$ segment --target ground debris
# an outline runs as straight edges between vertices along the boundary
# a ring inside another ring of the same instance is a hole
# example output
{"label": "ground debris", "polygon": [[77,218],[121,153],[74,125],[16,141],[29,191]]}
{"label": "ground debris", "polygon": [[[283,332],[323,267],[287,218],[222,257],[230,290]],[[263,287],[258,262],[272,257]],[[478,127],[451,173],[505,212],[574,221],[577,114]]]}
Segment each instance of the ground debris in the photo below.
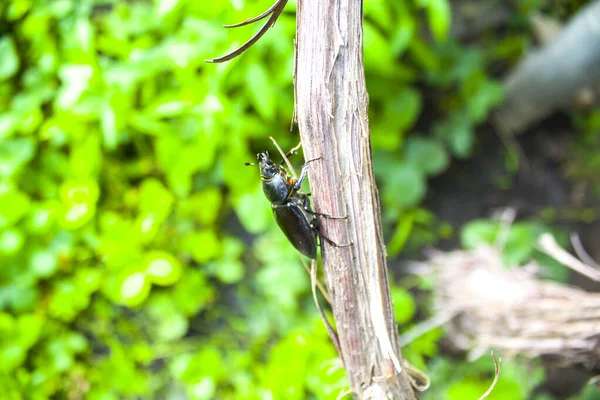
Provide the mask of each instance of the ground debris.
{"label": "ground debris", "polygon": [[544,356],[559,366],[581,366],[590,370],[600,370],[600,293],[592,293],[560,283],[539,278],[539,267],[533,262],[519,268],[506,268],[503,264],[500,249],[491,246],[483,245],[471,251],[460,250],[449,252],[432,251],[425,262],[412,264],[411,268],[418,274],[435,278],[437,315],[433,320],[446,321],[447,339],[454,348],[467,352],[472,360],[492,350],[507,358],[518,354],[530,357]]}

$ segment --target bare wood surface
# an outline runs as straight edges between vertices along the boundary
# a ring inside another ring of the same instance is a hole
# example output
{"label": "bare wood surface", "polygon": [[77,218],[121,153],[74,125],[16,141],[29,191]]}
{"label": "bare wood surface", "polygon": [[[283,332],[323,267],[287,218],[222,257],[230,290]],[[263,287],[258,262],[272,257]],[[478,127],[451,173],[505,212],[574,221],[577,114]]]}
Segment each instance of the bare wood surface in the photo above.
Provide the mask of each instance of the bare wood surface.
{"label": "bare wood surface", "polygon": [[299,0],[297,12],[296,113],[306,159],[323,158],[311,164],[309,175],[315,207],[318,212],[339,216],[348,215],[348,220],[321,220],[321,231],[338,244],[353,242],[353,246],[340,248],[323,243],[323,263],[341,348],[341,355],[354,395],[360,399],[416,399],[406,374],[397,340],[398,336],[390,297],[384,244],[380,222],[379,200],[372,169],[368,113],[368,99],[364,79],[362,31],[362,0]]}
{"label": "bare wood surface", "polygon": [[528,55],[504,81],[505,100],[494,116],[495,125],[505,133],[520,133],[532,124],[545,117],[558,108],[568,104],[581,89],[592,88],[600,84],[600,1],[595,1],[580,11],[554,39],[541,49]]}

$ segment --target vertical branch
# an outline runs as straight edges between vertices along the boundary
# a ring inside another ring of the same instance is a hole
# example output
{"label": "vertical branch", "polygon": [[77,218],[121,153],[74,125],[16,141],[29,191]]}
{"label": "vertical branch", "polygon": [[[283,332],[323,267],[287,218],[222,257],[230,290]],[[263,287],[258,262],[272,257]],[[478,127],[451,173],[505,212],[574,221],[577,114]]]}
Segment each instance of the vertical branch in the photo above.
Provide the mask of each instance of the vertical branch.
{"label": "vertical branch", "polygon": [[368,118],[368,97],[364,79],[362,28],[362,0],[299,0],[297,12],[297,42],[295,87],[296,95],[296,113],[306,159],[322,157],[321,161],[313,163],[310,170],[311,189],[317,212],[335,215],[349,215],[348,220],[321,220],[321,232],[339,244],[352,242],[354,246],[339,248],[323,242],[323,261],[344,363],[352,389],[359,399],[415,399],[414,394],[402,363],[390,294],[384,244],[380,221],[379,199],[373,176]]}

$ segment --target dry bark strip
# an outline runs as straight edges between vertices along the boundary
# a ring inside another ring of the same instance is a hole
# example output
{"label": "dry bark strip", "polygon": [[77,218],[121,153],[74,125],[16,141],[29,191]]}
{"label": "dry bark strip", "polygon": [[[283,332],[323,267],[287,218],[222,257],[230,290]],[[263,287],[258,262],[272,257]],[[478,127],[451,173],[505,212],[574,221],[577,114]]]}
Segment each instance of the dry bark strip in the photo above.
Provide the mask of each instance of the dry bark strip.
{"label": "dry bark strip", "polygon": [[297,119],[306,159],[323,158],[311,164],[310,175],[311,190],[317,212],[338,216],[349,215],[348,220],[325,220],[320,223],[322,232],[337,243],[353,243],[351,247],[338,248],[323,242],[323,263],[341,348],[341,355],[354,395],[359,399],[415,399],[397,342],[397,332],[390,295],[384,242],[381,229],[379,200],[372,169],[368,113],[368,97],[365,85],[363,58],[362,19],[362,0],[299,0],[297,9],[296,66],[295,86]]}

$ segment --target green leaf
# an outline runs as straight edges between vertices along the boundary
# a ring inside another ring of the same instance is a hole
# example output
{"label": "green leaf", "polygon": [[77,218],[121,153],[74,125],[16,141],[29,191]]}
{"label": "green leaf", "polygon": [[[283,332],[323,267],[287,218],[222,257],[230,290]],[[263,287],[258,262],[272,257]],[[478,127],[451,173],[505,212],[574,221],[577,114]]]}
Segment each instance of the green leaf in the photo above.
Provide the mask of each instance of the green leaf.
{"label": "green leaf", "polygon": [[389,101],[384,104],[383,114],[374,126],[373,145],[375,148],[379,148],[387,150],[394,150],[398,148],[406,131],[411,128],[416,121],[421,111],[421,97],[418,91],[410,87],[406,87],[395,96],[392,101]]}
{"label": "green leaf", "polygon": [[482,244],[493,244],[496,239],[499,229],[499,223],[486,220],[473,220],[466,224],[462,229],[460,238],[462,247],[466,249],[473,249]]}
{"label": "green leaf", "polygon": [[434,36],[437,41],[443,41],[446,39],[451,23],[451,10],[449,0],[428,0],[427,14],[430,26]]}
{"label": "green leaf", "polygon": [[25,237],[22,231],[18,229],[8,229],[0,233],[0,255],[12,255],[18,253],[23,247],[25,241]]}
{"label": "green leaf", "polygon": [[31,138],[19,137],[21,138],[16,138],[4,140],[0,144],[0,176],[11,176],[18,172],[33,158],[35,150],[35,143]]}
{"label": "green leaf", "polygon": [[480,123],[484,122],[492,108],[500,103],[504,95],[504,93],[502,85],[498,83],[490,81],[484,81],[478,88],[474,94],[470,97],[467,103],[468,108],[467,112],[471,120],[476,123]]}
{"label": "green leaf", "polygon": [[410,293],[404,289],[396,286],[391,286],[392,298],[394,306],[395,319],[397,324],[403,324],[409,322],[413,317],[416,310],[416,306],[415,301]]}
{"label": "green leaf", "polygon": [[7,14],[7,18],[11,21],[17,20],[21,18],[30,10],[33,5],[33,0],[21,0],[19,1],[11,2],[8,7]]}
{"label": "green leaf", "polygon": [[178,260],[169,253],[162,251],[153,251],[145,255],[144,267],[147,275],[152,283],[162,286],[169,286],[174,284],[181,278],[182,272],[182,267]]}
{"label": "green leaf", "polygon": [[126,305],[130,307],[134,307],[138,306],[144,302],[150,293],[151,285],[146,273],[142,272],[135,272],[125,276],[121,284],[120,293],[121,301]]}
{"label": "green leaf", "polygon": [[223,202],[223,196],[221,190],[215,187],[209,187],[188,197],[181,205],[180,211],[183,215],[191,217],[200,224],[206,226],[214,224],[219,216],[220,209]]}
{"label": "green leaf", "polygon": [[221,242],[213,230],[201,230],[196,232],[190,233],[184,236],[181,241],[183,250],[190,253],[194,261],[201,264],[213,259],[222,253],[222,247]]}
{"label": "green leaf", "polygon": [[243,278],[245,269],[244,265],[240,260],[230,259],[224,259],[226,260],[221,260],[215,263],[214,268],[215,274],[223,283],[228,284],[232,284],[238,282]]}
{"label": "green leaf", "polygon": [[189,268],[184,271],[184,275],[174,287],[173,296],[178,308],[187,316],[191,316],[196,314],[201,310],[209,305],[215,297],[215,290],[207,280],[202,272]]}
{"label": "green leaf", "polygon": [[532,226],[528,224],[516,223],[511,226],[507,239],[503,249],[503,257],[505,264],[509,266],[522,264],[530,260],[535,246],[537,237]]}
{"label": "green leaf", "polygon": [[[4,140],[8,138],[14,134],[17,130],[19,126],[20,120],[20,116],[16,112],[4,111],[0,116],[0,140]],[[4,148],[0,147],[0,152],[4,152]]]}
{"label": "green leaf", "polygon": [[207,346],[195,353],[188,363],[187,366],[183,372],[182,379],[184,382],[193,383],[200,383],[204,378],[209,377],[214,380],[219,380],[226,372],[223,363],[222,357],[217,348],[211,346]]}
{"label": "green leaf", "polygon": [[396,30],[392,36],[390,45],[392,54],[397,57],[402,55],[408,47],[415,34],[416,28],[415,20],[408,10],[404,9],[406,7],[402,7],[403,11],[400,15],[399,21],[396,25]]}
{"label": "green leaf", "polygon": [[89,65],[66,64],[60,68],[59,73],[63,85],[55,101],[57,109],[62,110],[67,110],[72,109],[79,100],[82,95],[89,87],[90,81],[93,75],[93,68]]}
{"label": "green leaf", "polygon": [[584,387],[582,395],[582,400],[594,400],[600,398],[600,389],[597,385],[591,384],[589,384]]}
{"label": "green leaf", "polygon": [[443,146],[434,139],[430,139],[412,136],[406,140],[405,149],[407,161],[411,163],[428,175],[435,175],[439,174],[445,170],[449,163],[449,157]]}
{"label": "green leaf", "polygon": [[174,199],[172,194],[163,186],[161,182],[155,179],[145,179],[140,188],[139,212],[142,214],[152,213],[157,215],[161,222],[170,214]]}
{"label": "green leaf", "polygon": [[98,135],[88,134],[81,140],[73,143],[70,158],[70,175],[74,178],[85,180],[85,179],[96,178],[100,171],[102,166],[102,149]]}
{"label": "green leaf", "polygon": [[19,59],[13,38],[9,35],[0,38],[0,82],[8,79],[14,76],[18,69],[20,64]]}
{"label": "green leaf", "polygon": [[81,227],[88,223],[94,217],[96,210],[96,205],[99,195],[99,189],[96,181],[65,181],[60,188],[60,195],[63,205],[60,218],[61,225],[67,229],[76,229]]}
{"label": "green leaf", "polygon": [[146,308],[153,322],[151,329],[156,336],[161,341],[169,341],[181,339],[186,333],[189,326],[187,318],[177,309],[177,305],[172,299],[170,295],[166,293],[151,296],[145,308]]}
{"label": "green leaf", "polygon": [[139,201],[139,213],[134,224],[140,238],[145,243],[149,243],[156,237],[162,225],[170,214],[174,201],[173,195],[156,179],[147,179],[142,184],[140,188]]}
{"label": "green leaf", "polygon": [[0,229],[4,229],[11,226],[20,220],[29,210],[31,202],[26,194],[12,188],[2,187],[0,185]]}
{"label": "green leaf", "polygon": [[257,233],[264,231],[266,227],[274,222],[270,205],[268,201],[265,197],[261,186],[256,184],[256,189],[251,193],[241,195],[234,200],[234,209],[243,226],[248,232]]}
{"label": "green leaf", "polygon": [[393,235],[389,242],[388,246],[388,251],[391,255],[395,255],[401,252],[405,244],[408,239],[409,235],[413,228],[414,224],[414,212],[403,213],[399,219]]}
{"label": "green leaf", "polygon": [[389,166],[385,176],[386,180],[386,185],[383,190],[383,201],[388,207],[399,208],[405,208],[416,205],[424,197],[426,190],[425,178],[423,172],[411,164],[403,163]]}
{"label": "green leaf", "polygon": [[364,33],[364,48],[369,50],[364,51],[364,61],[366,70],[375,72],[387,76],[394,76],[395,72],[395,64],[389,41],[376,29],[368,21],[363,25]]}
{"label": "green leaf", "polygon": [[264,119],[269,120],[273,119],[275,113],[276,95],[266,70],[266,65],[261,65],[254,63],[250,63],[246,71],[245,81],[247,90],[252,102],[252,104],[257,111]]}
{"label": "green leaf", "polygon": [[84,309],[89,305],[90,301],[89,293],[83,290],[72,281],[70,280],[63,280],[55,283],[48,305],[48,312],[53,317],[67,322],[71,321],[77,316],[80,311]]}
{"label": "green leaf", "polygon": [[57,256],[51,251],[47,249],[34,251],[30,257],[29,266],[30,270],[37,276],[46,278],[52,275],[56,271],[58,264]]}
{"label": "green leaf", "polygon": [[100,219],[100,227],[101,235],[97,253],[102,257],[103,263],[111,269],[119,270],[138,261],[141,256],[141,240],[136,234],[131,222],[122,218],[119,214],[109,212],[105,212]]}
{"label": "green leaf", "polygon": [[440,61],[437,54],[423,41],[421,39],[415,38],[410,45],[409,51],[411,56],[417,64],[419,66],[428,72],[435,73],[439,71],[441,66]]}
{"label": "green leaf", "polygon": [[[487,391],[488,385],[486,382],[476,380],[472,379],[466,379],[459,382],[454,383],[449,386],[447,390],[446,397],[449,400],[462,400],[471,398],[473,399],[480,398],[482,394]],[[494,397],[490,396],[490,398],[496,397],[494,393]],[[518,397],[514,398],[512,399],[518,399]]]}

